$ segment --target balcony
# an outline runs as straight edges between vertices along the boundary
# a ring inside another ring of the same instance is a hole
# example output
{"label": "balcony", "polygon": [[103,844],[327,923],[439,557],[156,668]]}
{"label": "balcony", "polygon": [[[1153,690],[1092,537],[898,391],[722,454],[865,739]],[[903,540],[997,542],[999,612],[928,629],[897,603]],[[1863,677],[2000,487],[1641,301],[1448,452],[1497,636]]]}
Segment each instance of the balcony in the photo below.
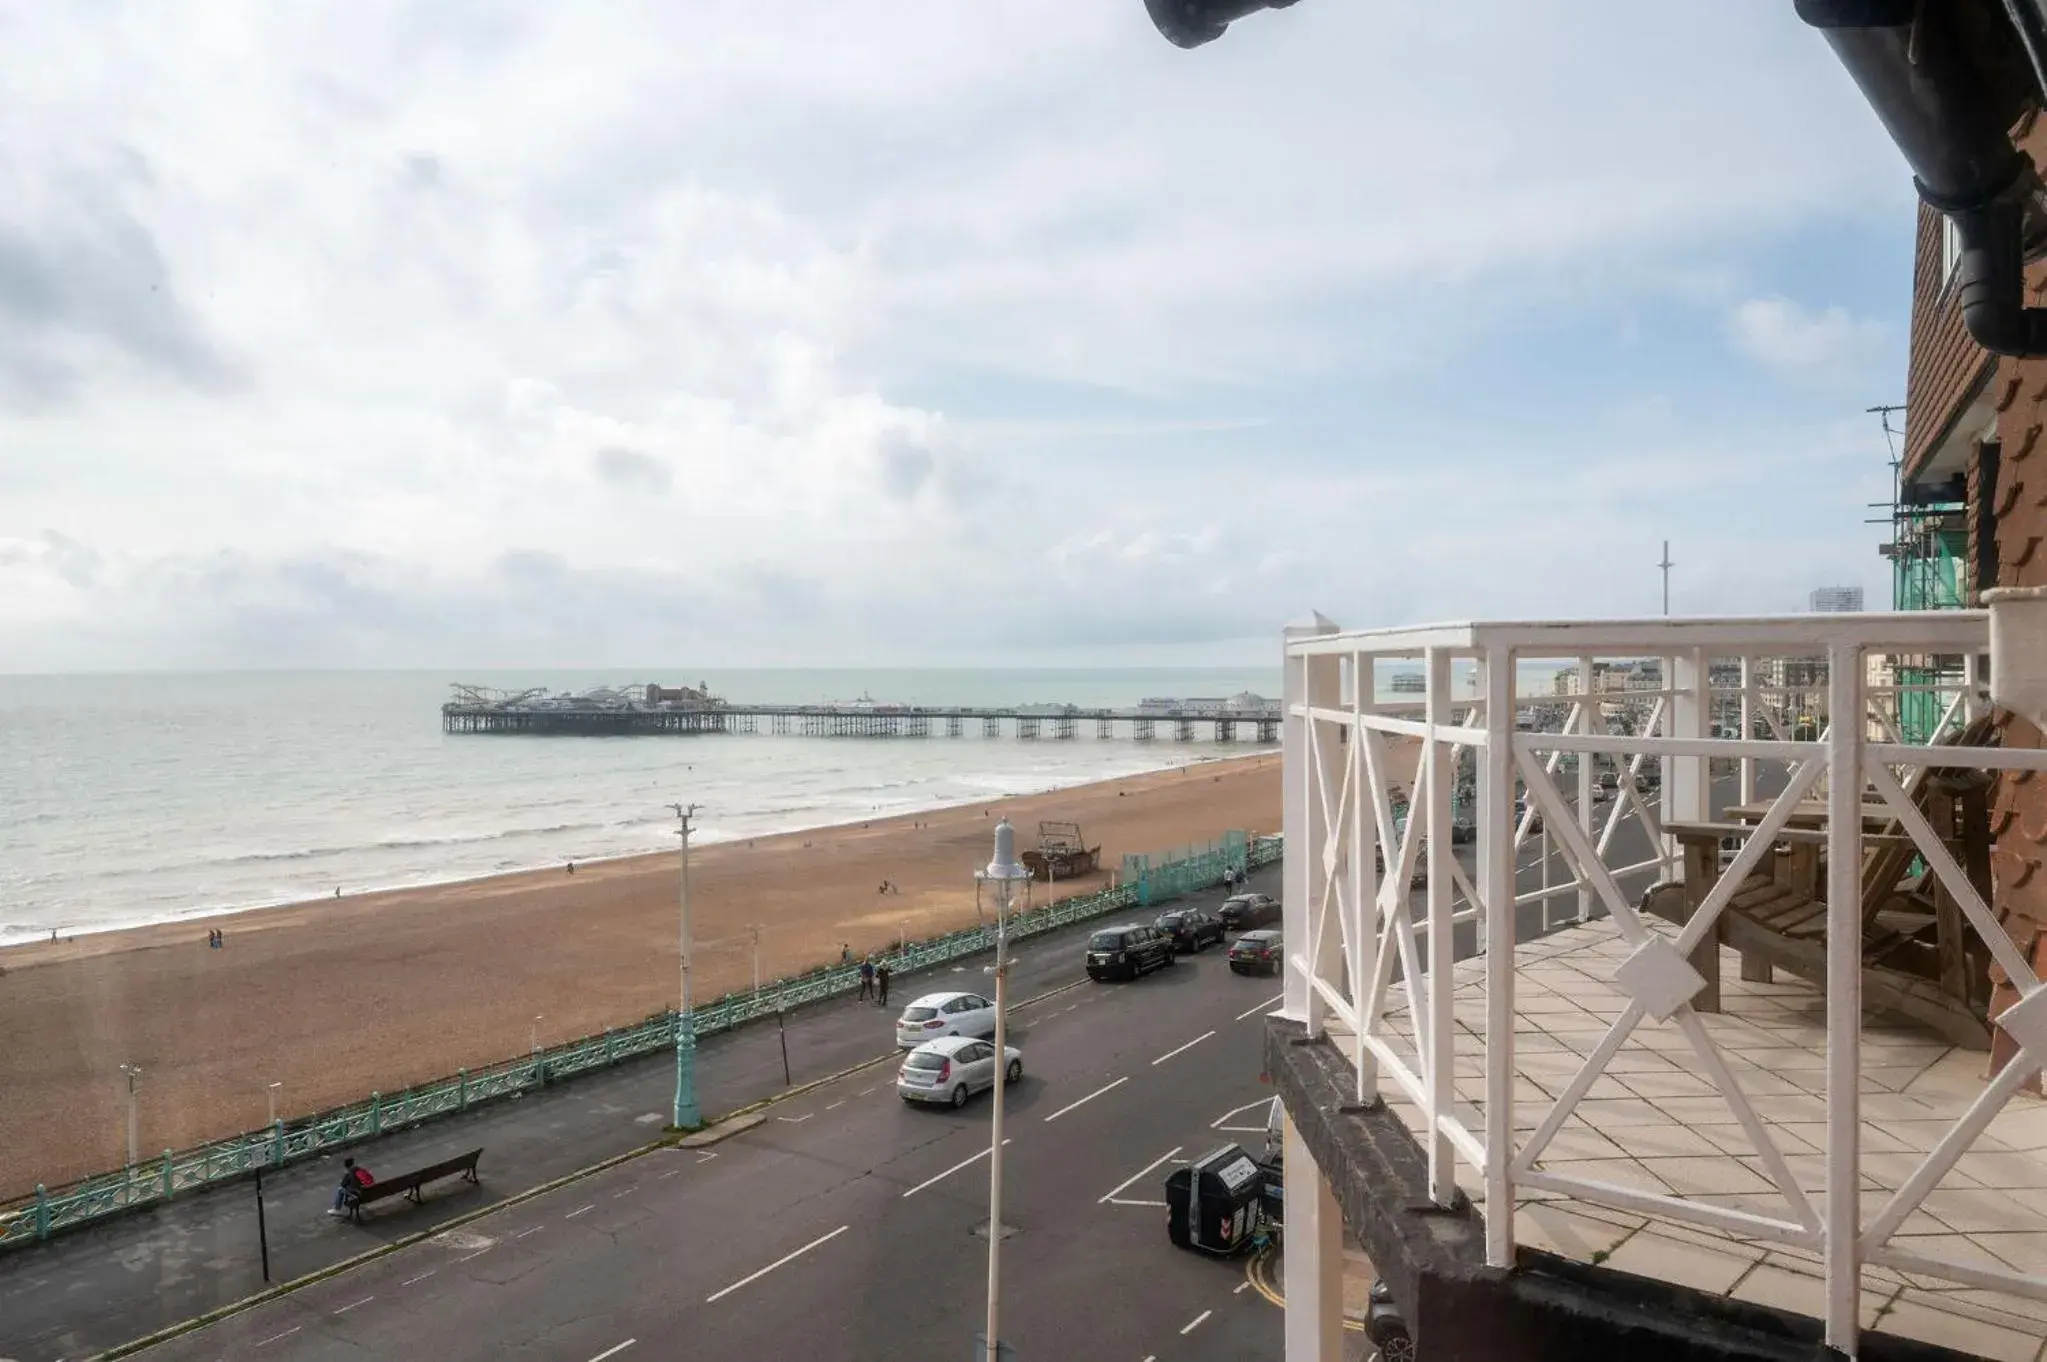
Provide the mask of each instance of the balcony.
{"label": "balcony", "polygon": [[[1297,1362],[1341,1357],[1341,1235],[1347,1221],[1408,1315],[1419,1356],[1807,1357],[1823,1342],[1843,1357],[2040,1356],[2047,1314],[2047,1106],[2034,1095],[2047,1041],[2047,988],[1989,899],[1986,773],[2047,771],[2047,751],[1996,747],[1983,688],[1987,619],[1978,612],[1753,619],[1470,624],[1345,633],[1319,617],[1286,636],[1286,998],[1268,1036],[1268,1066],[1287,1105],[1287,1358]],[[1887,685],[1885,658],[1962,656],[1960,676]],[[1656,660],[1659,689],[1600,693],[1593,681],[1639,658]],[[1931,705],[1941,715],[1927,744],[1900,741],[1900,714]],[[1471,809],[1476,848],[1436,836],[1456,807]],[[1825,671],[1790,687],[1782,659],[1816,657]],[[1419,698],[1386,683],[1419,660],[1426,683]]]}

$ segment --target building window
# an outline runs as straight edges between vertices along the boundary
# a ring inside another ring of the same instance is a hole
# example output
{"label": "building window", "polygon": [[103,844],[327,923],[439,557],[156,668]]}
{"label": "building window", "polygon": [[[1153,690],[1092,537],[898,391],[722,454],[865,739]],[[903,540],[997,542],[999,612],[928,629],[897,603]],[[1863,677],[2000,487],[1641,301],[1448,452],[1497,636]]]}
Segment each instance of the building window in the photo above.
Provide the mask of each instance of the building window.
{"label": "building window", "polygon": [[1945,290],[1952,282],[1960,259],[1961,245],[1957,228],[1952,219],[1943,213],[1941,220],[1941,267],[1940,286]]}

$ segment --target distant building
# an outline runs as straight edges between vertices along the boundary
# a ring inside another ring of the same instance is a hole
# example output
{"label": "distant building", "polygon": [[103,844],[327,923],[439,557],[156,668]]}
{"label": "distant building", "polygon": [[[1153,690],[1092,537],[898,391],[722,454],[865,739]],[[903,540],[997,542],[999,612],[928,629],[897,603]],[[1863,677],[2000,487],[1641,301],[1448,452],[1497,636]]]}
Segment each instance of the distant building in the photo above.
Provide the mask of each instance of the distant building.
{"label": "distant building", "polygon": [[1856,587],[1823,587],[1813,590],[1810,595],[1810,610],[1814,612],[1835,613],[1860,613],[1864,607],[1864,588]]}
{"label": "distant building", "polygon": [[1396,672],[1391,676],[1389,689],[1395,693],[1426,693],[1426,678],[1421,672]]}

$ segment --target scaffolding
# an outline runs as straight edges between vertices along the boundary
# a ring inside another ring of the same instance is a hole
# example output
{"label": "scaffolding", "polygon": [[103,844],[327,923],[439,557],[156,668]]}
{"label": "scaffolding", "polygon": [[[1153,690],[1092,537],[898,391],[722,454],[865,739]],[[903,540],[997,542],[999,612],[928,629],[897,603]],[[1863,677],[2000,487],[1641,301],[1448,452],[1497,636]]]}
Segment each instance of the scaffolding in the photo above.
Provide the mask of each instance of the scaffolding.
{"label": "scaffolding", "polygon": [[[1892,451],[1893,495],[1889,503],[1876,503],[1886,514],[1872,523],[1889,523],[1890,539],[1879,549],[1892,568],[1892,609],[1898,611],[1954,610],[1968,607],[1970,592],[1965,478],[1957,475],[1933,484],[1906,480],[1889,415],[1899,407],[1873,408],[1882,414],[1885,434]],[[1963,658],[1919,655],[1897,657],[1892,664],[1896,721],[1901,742],[1920,745],[1930,741],[1946,710],[1947,702],[1963,682]]]}

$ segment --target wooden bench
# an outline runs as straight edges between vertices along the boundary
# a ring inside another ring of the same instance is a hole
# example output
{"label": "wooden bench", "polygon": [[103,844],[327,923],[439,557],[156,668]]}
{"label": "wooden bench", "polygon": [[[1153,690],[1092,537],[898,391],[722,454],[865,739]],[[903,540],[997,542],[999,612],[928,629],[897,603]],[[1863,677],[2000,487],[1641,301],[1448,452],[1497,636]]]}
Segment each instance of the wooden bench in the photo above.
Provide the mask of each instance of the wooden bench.
{"label": "wooden bench", "polygon": [[470,1183],[478,1183],[477,1166],[483,1150],[478,1148],[466,1153],[407,1173],[375,1181],[369,1186],[344,1195],[344,1202],[352,1220],[360,1223],[364,1206],[403,1193],[416,1205],[422,1202],[421,1190],[426,1183],[460,1173]]}

